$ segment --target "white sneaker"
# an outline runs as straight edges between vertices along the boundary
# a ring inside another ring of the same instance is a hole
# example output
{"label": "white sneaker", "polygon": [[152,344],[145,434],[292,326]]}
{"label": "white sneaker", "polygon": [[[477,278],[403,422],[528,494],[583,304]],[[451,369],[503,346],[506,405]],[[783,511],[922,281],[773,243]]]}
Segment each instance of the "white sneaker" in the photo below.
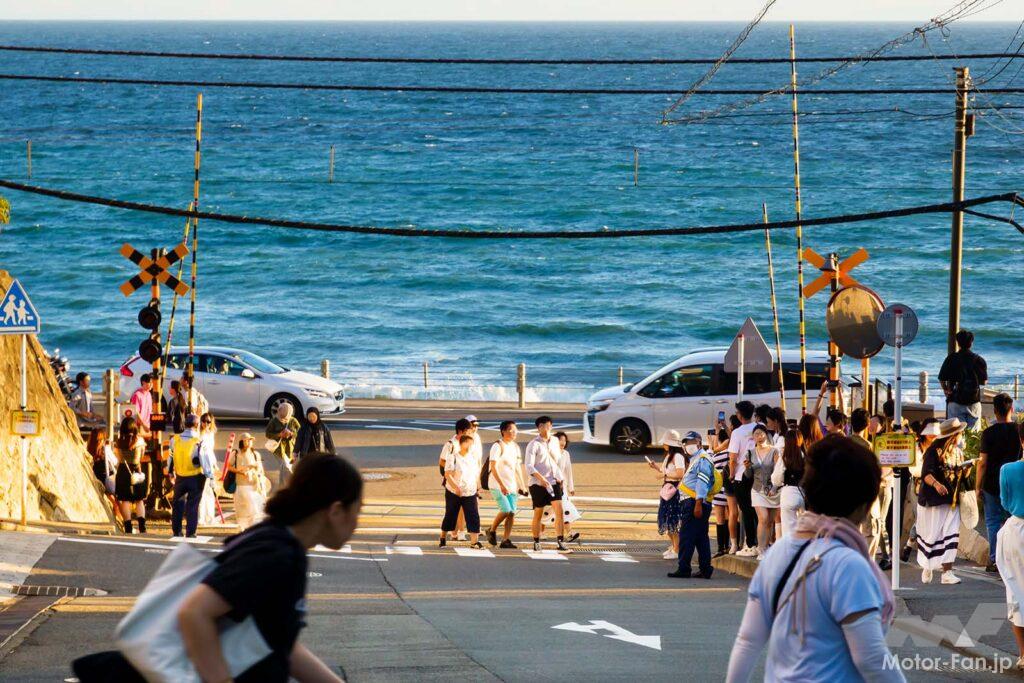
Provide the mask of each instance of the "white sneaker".
{"label": "white sneaker", "polygon": [[728,554],[736,554],[738,550],[738,547],[736,542],[734,541],[730,541],[729,550],[728,549]]}
{"label": "white sneaker", "polygon": [[462,531],[457,534],[457,540],[460,541],[466,541],[467,539],[467,535],[465,531]]}
{"label": "white sneaker", "polygon": [[757,555],[757,548],[748,546],[744,548],[737,551],[736,555],[740,557],[753,557]]}
{"label": "white sneaker", "polygon": [[933,570],[925,567],[922,571],[921,579],[923,583],[931,583],[933,576]]}
{"label": "white sneaker", "polygon": [[756,554],[756,561],[760,562],[762,561],[764,557],[764,553],[760,552],[759,550]]}
{"label": "white sneaker", "polygon": [[678,559],[678,553],[670,548],[663,553],[663,558],[667,560],[672,559]]}
{"label": "white sneaker", "polygon": [[953,585],[961,583],[961,579],[954,574],[952,570],[942,572],[940,580],[941,584]]}

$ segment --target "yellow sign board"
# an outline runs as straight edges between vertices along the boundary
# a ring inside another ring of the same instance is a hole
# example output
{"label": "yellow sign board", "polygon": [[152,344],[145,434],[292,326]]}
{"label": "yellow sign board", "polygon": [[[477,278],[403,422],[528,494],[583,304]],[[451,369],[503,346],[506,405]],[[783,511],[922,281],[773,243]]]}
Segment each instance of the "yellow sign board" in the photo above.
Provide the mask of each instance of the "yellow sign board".
{"label": "yellow sign board", "polygon": [[880,465],[884,467],[907,467],[915,465],[916,455],[916,440],[913,434],[894,433],[878,434],[873,443],[874,452],[879,459]]}
{"label": "yellow sign board", "polygon": [[28,437],[34,437],[39,435],[40,416],[38,411],[20,410],[11,410],[11,433],[13,436]]}

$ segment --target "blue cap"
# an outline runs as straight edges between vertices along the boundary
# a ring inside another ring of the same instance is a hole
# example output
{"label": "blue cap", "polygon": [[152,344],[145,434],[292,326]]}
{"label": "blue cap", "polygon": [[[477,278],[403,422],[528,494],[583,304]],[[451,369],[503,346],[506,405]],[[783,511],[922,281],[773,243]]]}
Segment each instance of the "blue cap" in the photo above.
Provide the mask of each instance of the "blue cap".
{"label": "blue cap", "polygon": [[697,441],[699,444],[702,440],[702,436],[696,431],[691,430],[684,436],[683,441]]}

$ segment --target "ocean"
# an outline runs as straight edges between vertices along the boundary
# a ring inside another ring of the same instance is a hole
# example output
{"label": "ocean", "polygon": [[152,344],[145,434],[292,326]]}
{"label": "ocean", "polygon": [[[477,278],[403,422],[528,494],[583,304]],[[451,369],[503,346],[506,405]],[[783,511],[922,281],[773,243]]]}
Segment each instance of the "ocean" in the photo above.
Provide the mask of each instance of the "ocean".
{"label": "ocean", "polygon": [[[323,358],[353,395],[507,398],[519,363],[526,363],[532,398],[580,399],[599,386],[637,378],[693,348],[728,344],[748,315],[773,342],[763,233],[584,241],[503,241],[376,237],[204,223],[200,224],[197,342],[249,348],[289,367],[315,370]],[[206,210],[350,224],[475,229],[628,229],[759,221],[764,201],[773,220],[794,216],[789,100],[785,96],[701,125],[660,125],[671,96],[452,94],[207,88],[204,94],[201,207]],[[0,43],[199,52],[450,57],[654,58],[717,57],[742,27],[733,23],[544,24],[3,22]],[[32,183],[90,194],[185,207],[192,196],[196,88],[2,81],[0,85],[0,177],[26,182],[26,140],[32,140]],[[44,346],[60,348],[77,371],[118,367],[144,337],[135,317],[148,293],[125,298],[117,289],[136,269],[117,252],[126,241],[143,251],[180,242],[184,221],[6,191],[13,217],[0,236],[0,266],[22,280],[42,316]],[[809,218],[950,200],[953,93],[948,95],[802,96],[800,129],[804,216]],[[0,52],[0,72],[96,77],[336,83],[686,89],[707,66],[518,66],[248,62]],[[903,302],[918,312],[921,333],[905,352],[907,375],[936,374],[946,349],[950,218],[937,214],[804,230],[805,245],[822,254],[867,248],[871,258],[852,274],[888,302]],[[1007,224],[966,217],[962,319],[995,376],[1004,382],[1021,369],[1024,236]],[[1024,189],[1020,151],[1024,118],[1018,110],[985,108],[968,146],[967,197]],[[797,53],[802,56],[863,54],[911,28],[905,24],[798,24]],[[954,60],[856,65],[815,87],[951,87]],[[966,23],[899,49],[900,55],[1002,51],[1018,27],[999,23]],[[783,347],[797,345],[796,248],[792,229],[772,233]],[[725,65],[712,87],[771,88],[788,84],[788,65]],[[760,25],[736,56],[788,56],[787,24]],[[1024,85],[1019,65],[977,59],[968,66],[991,86]],[[809,344],[824,349],[826,292],[807,302]],[[975,105],[1024,105],[1021,95],[978,94]],[[684,104],[684,114],[742,98],[706,96]],[[187,304],[180,307],[175,341],[187,339]],[[888,349],[873,365],[880,378],[892,375]],[[329,146],[335,145],[334,183],[327,183]],[[429,362],[433,388],[422,390],[423,362]],[[829,65],[801,64],[801,78]],[[1007,217],[1011,207],[991,204],[986,210]],[[634,186],[634,149],[639,159],[638,185]]]}

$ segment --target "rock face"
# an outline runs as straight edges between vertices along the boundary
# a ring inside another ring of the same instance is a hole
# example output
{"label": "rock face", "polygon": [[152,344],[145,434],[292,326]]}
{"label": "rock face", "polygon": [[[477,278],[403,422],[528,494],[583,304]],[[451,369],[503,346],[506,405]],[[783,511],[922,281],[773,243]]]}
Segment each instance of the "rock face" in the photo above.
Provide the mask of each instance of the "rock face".
{"label": "rock face", "polygon": [[[112,512],[93,473],[73,415],[64,400],[39,342],[30,335],[27,356],[28,409],[40,411],[41,435],[29,441],[28,464],[27,520],[35,521],[113,522]],[[10,435],[10,412],[19,407],[21,340],[19,335],[1,335],[0,340],[0,518],[20,520],[21,471],[20,440]],[[6,271],[0,270],[0,294],[9,286],[12,278]]]}

